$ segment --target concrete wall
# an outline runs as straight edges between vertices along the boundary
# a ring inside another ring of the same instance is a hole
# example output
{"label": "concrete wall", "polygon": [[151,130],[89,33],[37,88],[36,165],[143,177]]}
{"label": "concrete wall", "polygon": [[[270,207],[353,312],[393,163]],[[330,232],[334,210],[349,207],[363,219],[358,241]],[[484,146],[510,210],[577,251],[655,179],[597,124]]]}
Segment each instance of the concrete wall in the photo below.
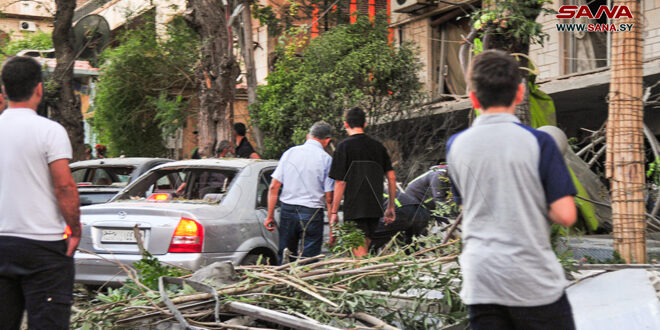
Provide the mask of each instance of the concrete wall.
{"label": "concrete wall", "polygon": [[644,12],[643,20],[644,28],[643,39],[644,37],[644,59],[646,60],[657,57],[660,57],[660,0],[644,0],[642,4]]}
{"label": "concrete wall", "polygon": [[[555,25],[561,22],[551,15],[540,16],[538,21],[543,24],[543,31],[547,33],[550,37],[544,43],[543,47],[539,45],[532,45],[530,48],[530,56],[540,71],[539,80],[545,80],[555,78],[569,73],[564,70],[563,42],[565,38],[569,36],[569,32],[558,32]],[[642,17],[644,48],[644,61],[655,58],[660,57],[660,0],[643,0],[642,5],[643,17]],[[554,4],[548,5],[557,10],[562,0],[556,0]],[[561,23],[566,23],[570,21],[563,19]],[[605,33],[603,32],[590,32],[593,33]]]}
{"label": "concrete wall", "polygon": [[[0,31],[3,33],[6,33],[6,37],[9,37],[9,40],[18,40],[23,39],[25,35],[32,34],[36,32],[20,31],[20,23],[23,21],[27,21],[34,22],[37,29],[37,31],[41,31],[47,33],[51,33],[53,28],[52,19],[45,19],[41,20],[20,18],[12,18],[2,17],[0,20]],[[4,34],[0,37],[5,37]]]}
{"label": "concrete wall", "polygon": [[52,32],[52,17],[55,12],[55,4],[53,0],[35,1],[0,0],[0,11],[3,15],[0,18],[0,30],[3,38],[7,37],[11,40],[22,39],[25,34],[30,34],[35,32],[27,31],[22,32],[20,29],[20,22],[27,21],[35,23],[37,31],[42,31],[48,33]]}
{"label": "concrete wall", "polygon": [[[394,29],[395,43],[399,44],[401,43],[400,36],[403,36],[403,42],[411,42],[416,46],[418,53],[418,57],[422,65],[422,66],[419,72],[419,79],[423,86],[423,90],[430,93],[432,84],[432,74],[430,66],[432,57],[432,31],[430,25],[430,19],[424,18],[400,26]],[[406,16],[400,15],[394,15],[391,22],[396,22],[395,19],[402,19]]]}
{"label": "concrete wall", "polygon": [[0,12],[7,14],[11,14],[42,17],[49,18],[54,16],[56,7],[55,5],[55,1],[51,0],[15,1],[17,0],[0,0]]}
{"label": "concrete wall", "polygon": [[[535,44],[530,46],[530,57],[533,63],[536,65],[539,72],[538,80],[544,80],[564,74],[563,69],[562,57],[563,48],[561,44],[563,41],[563,36],[557,31],[556,27],[557,19],[552,15],[541,15],[538,20],[543,26],[543,30],[548,36],[543,45]],[[556,4],[563,0],[560,0],[553,4],[548,5],[556,10],[560,6]]]}

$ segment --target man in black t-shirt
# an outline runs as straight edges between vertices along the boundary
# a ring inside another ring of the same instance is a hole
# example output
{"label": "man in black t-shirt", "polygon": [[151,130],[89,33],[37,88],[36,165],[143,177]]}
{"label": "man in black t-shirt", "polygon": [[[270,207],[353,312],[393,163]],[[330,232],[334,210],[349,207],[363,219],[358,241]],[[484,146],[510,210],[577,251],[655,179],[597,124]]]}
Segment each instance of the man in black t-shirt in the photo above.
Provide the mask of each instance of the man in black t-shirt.
{"label": "man in black t-shirt", "polygon": [[238,158],[245,158],[260,159],[259,155],[255,151],[253,147],[247,139],[245,135],[246,135],[246,128],[245,124],[241,123],[235,123],[233,127],[234,129],[234,134],[236,138],[236,144],[235,153]]}
{"label": "man in black t-shirt", "polygon": [[382,197],[383,193],[383,179],[385,175],[388,179],[388,193],[390,200],[384,215],[384,224],[388,225],[395,220],[394,199],[396,192],[396,181],[390,158],[384,145],[363,133],[366,125],[365,114],[362,109],[356,107],[348,110],[344,116],[344,125],[349,137],[339,143],[334,153],[329,177],[335,180],[335,189],[332,208],[330,216],[330,239],[332,244],[334,239],[332,235],[332,225],[337,222],[337,214],[342,197],[346,196],[343,209],[344,221],[353,221],[358,228],[364,232],[366,239],[365,246],[360,247],[354,251],[355,256],[363,256],[367,254],[370,243],[373,238],[380,219],[383,215]]}

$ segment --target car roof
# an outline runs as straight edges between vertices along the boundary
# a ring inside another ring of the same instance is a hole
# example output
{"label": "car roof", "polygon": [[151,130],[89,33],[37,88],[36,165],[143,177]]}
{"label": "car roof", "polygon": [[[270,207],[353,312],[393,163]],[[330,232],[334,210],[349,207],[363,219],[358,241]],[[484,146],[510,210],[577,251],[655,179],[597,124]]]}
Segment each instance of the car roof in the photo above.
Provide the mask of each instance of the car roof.
{"label": "car roof", "polygon": [[184,167],[188,166],[195,167],[226,167],[240,169],[244,168],[252,164],[260,164],[276,166],[278,161],[274,160],[248,159],[240,158],[207,158],[205,159],[196,159],[177,161],[167,163],[156,167],[156,168],[173,167]]}
{"label": "car roof", "polygon": [[166,162],[170,162],[173,160],[162,158],[134,157],[125,157],[123,158],[108,158],[87,160],[75,162],[69,165],[72,167],[91,167],[104,165],[115,166],[138,166],[146,163],[152,161],[156,161],[161,160]]}

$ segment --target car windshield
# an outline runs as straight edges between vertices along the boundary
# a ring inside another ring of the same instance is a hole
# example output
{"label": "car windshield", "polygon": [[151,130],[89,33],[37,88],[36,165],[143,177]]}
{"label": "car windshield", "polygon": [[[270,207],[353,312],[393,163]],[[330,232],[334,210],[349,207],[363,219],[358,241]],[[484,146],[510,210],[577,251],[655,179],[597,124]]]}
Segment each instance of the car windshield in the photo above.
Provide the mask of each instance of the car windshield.
{"label": "car windshield", "polygon": [[127,185],[131,178],[131,173],[135,170],[134,166],[125,165],[123,166],[112,166],[94,167],[76,168],[71,171],[74,179],[79,186],[104,186],[123,187]]}
{"label": "car windshield", "polygon": [[105,203],[109,201],[116,193],[116,191],[109,192],[83,191],[79,195],[81,206],[91,205],[96,204]]}
{"label": "car windshield", "polygon": [[139,179],[134,185],[124,192],[116,199],[117,201],[138,200],[142,200],[162,202],[190,202],[219,203],[229,189],[236,172],[235,170],[212,168],[166,168],[153,171]]}

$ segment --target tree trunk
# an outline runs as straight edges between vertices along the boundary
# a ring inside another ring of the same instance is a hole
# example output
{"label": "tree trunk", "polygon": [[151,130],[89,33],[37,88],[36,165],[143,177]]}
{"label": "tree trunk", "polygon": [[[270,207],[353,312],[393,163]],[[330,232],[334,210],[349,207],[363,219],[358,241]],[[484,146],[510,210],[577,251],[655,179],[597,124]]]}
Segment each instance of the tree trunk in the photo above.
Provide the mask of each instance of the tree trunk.
{"label": "tree trunk", "polygon": [[52,76],[46,84],[46,101],[51,118],[64,126],[69,136],[73,150],[73,161],[85,159],[84,134],[83,119],[79,102],[75,96],[73,86],[73,72],[75,60],[74,43],[72,29],[72,22],[76,1],[72,0],[56,0],[56,10],[52,35],[52,39],[55,50],[57,64]]}
{"label": "tree trunk", "polygon": [[198,143],[200,156],[211,157],[214,153],[214,147],[217,140],[232,140],[232,101],[234,97],[235,82],[239,69],[233,57],[232,49],[233,43],[230,37],[230,29],[227,25],[228,17],[228,10],[219,0],[188,0],[188,9],[184,17],[190,26],[199,34],[201,41],[201,60],[196,69],[196,76],[200,86],[199,95],[198,124]]}
{"label": "tree trunk", "polygon": [[[256,102],[256,96],[257,82],[254,52],[251,8],[252,1],[247,0],[242,3],[246,6],[245,7],[241,14],[242,27],[239,31],[241,32],[239,37],[246,73],[247,87],[248,107]],[[253,130],[256,146],[258,151],[262,151],[263,139],[263,133],[257,125],[253,125]]]}
{"label": "tree trunk", "polygon": [[[486,35],[483,40],[484,44],[484,49],[498,49],[506,51],[512,54],[520,54],[529,55],[530,39],[507,37],[505,35],[491,33],[495,31],[502,22],[498,21],[496,22],[489,22],[486,27]],[[529,71],[521,69],[522,82],[525,87],[525,94],[522,102],[516,106],[515,114],[520,120],[523,125],[531,126],[531,115],[529,107],[529,98],[528,81]],[[541,12],[542,6],[540,4],[527,7],[525,19],[533,22],[537,19]],[[524,56],[516,56],[521,68],[526,68],[530,65],[528,58]],[[493,7],[497,6],[497,1],[492,1],[486,5]]]}
{"label": "tree trunk", "polygon": [[525,91],[524,96],[522,102],[517,105],[515,109],[515,114],[519,119],[523,125],[531,126],[531,116],[529,98],[529,84],[528,86],[529,79],[527,79],[527,71],[523,71],[525,78],[522,79],[522,83],[525,87]]}
{"label": "tree trunk", "polygon": [[631,0],[616,0],[613,5],[626,6],[632,11],[633,19],[622,18],[616,24],[632,23],[634,26],[632,31],[614,33],[612,37],[611,64],[611,80],[609,98],[609,110],[607,126],[607,152],[606,175],[610,179],[611,191],[614,246],[627,263],[646,263],[646,229],[644,195],[645,190],[643,114],[642,27],[639,1]]}

